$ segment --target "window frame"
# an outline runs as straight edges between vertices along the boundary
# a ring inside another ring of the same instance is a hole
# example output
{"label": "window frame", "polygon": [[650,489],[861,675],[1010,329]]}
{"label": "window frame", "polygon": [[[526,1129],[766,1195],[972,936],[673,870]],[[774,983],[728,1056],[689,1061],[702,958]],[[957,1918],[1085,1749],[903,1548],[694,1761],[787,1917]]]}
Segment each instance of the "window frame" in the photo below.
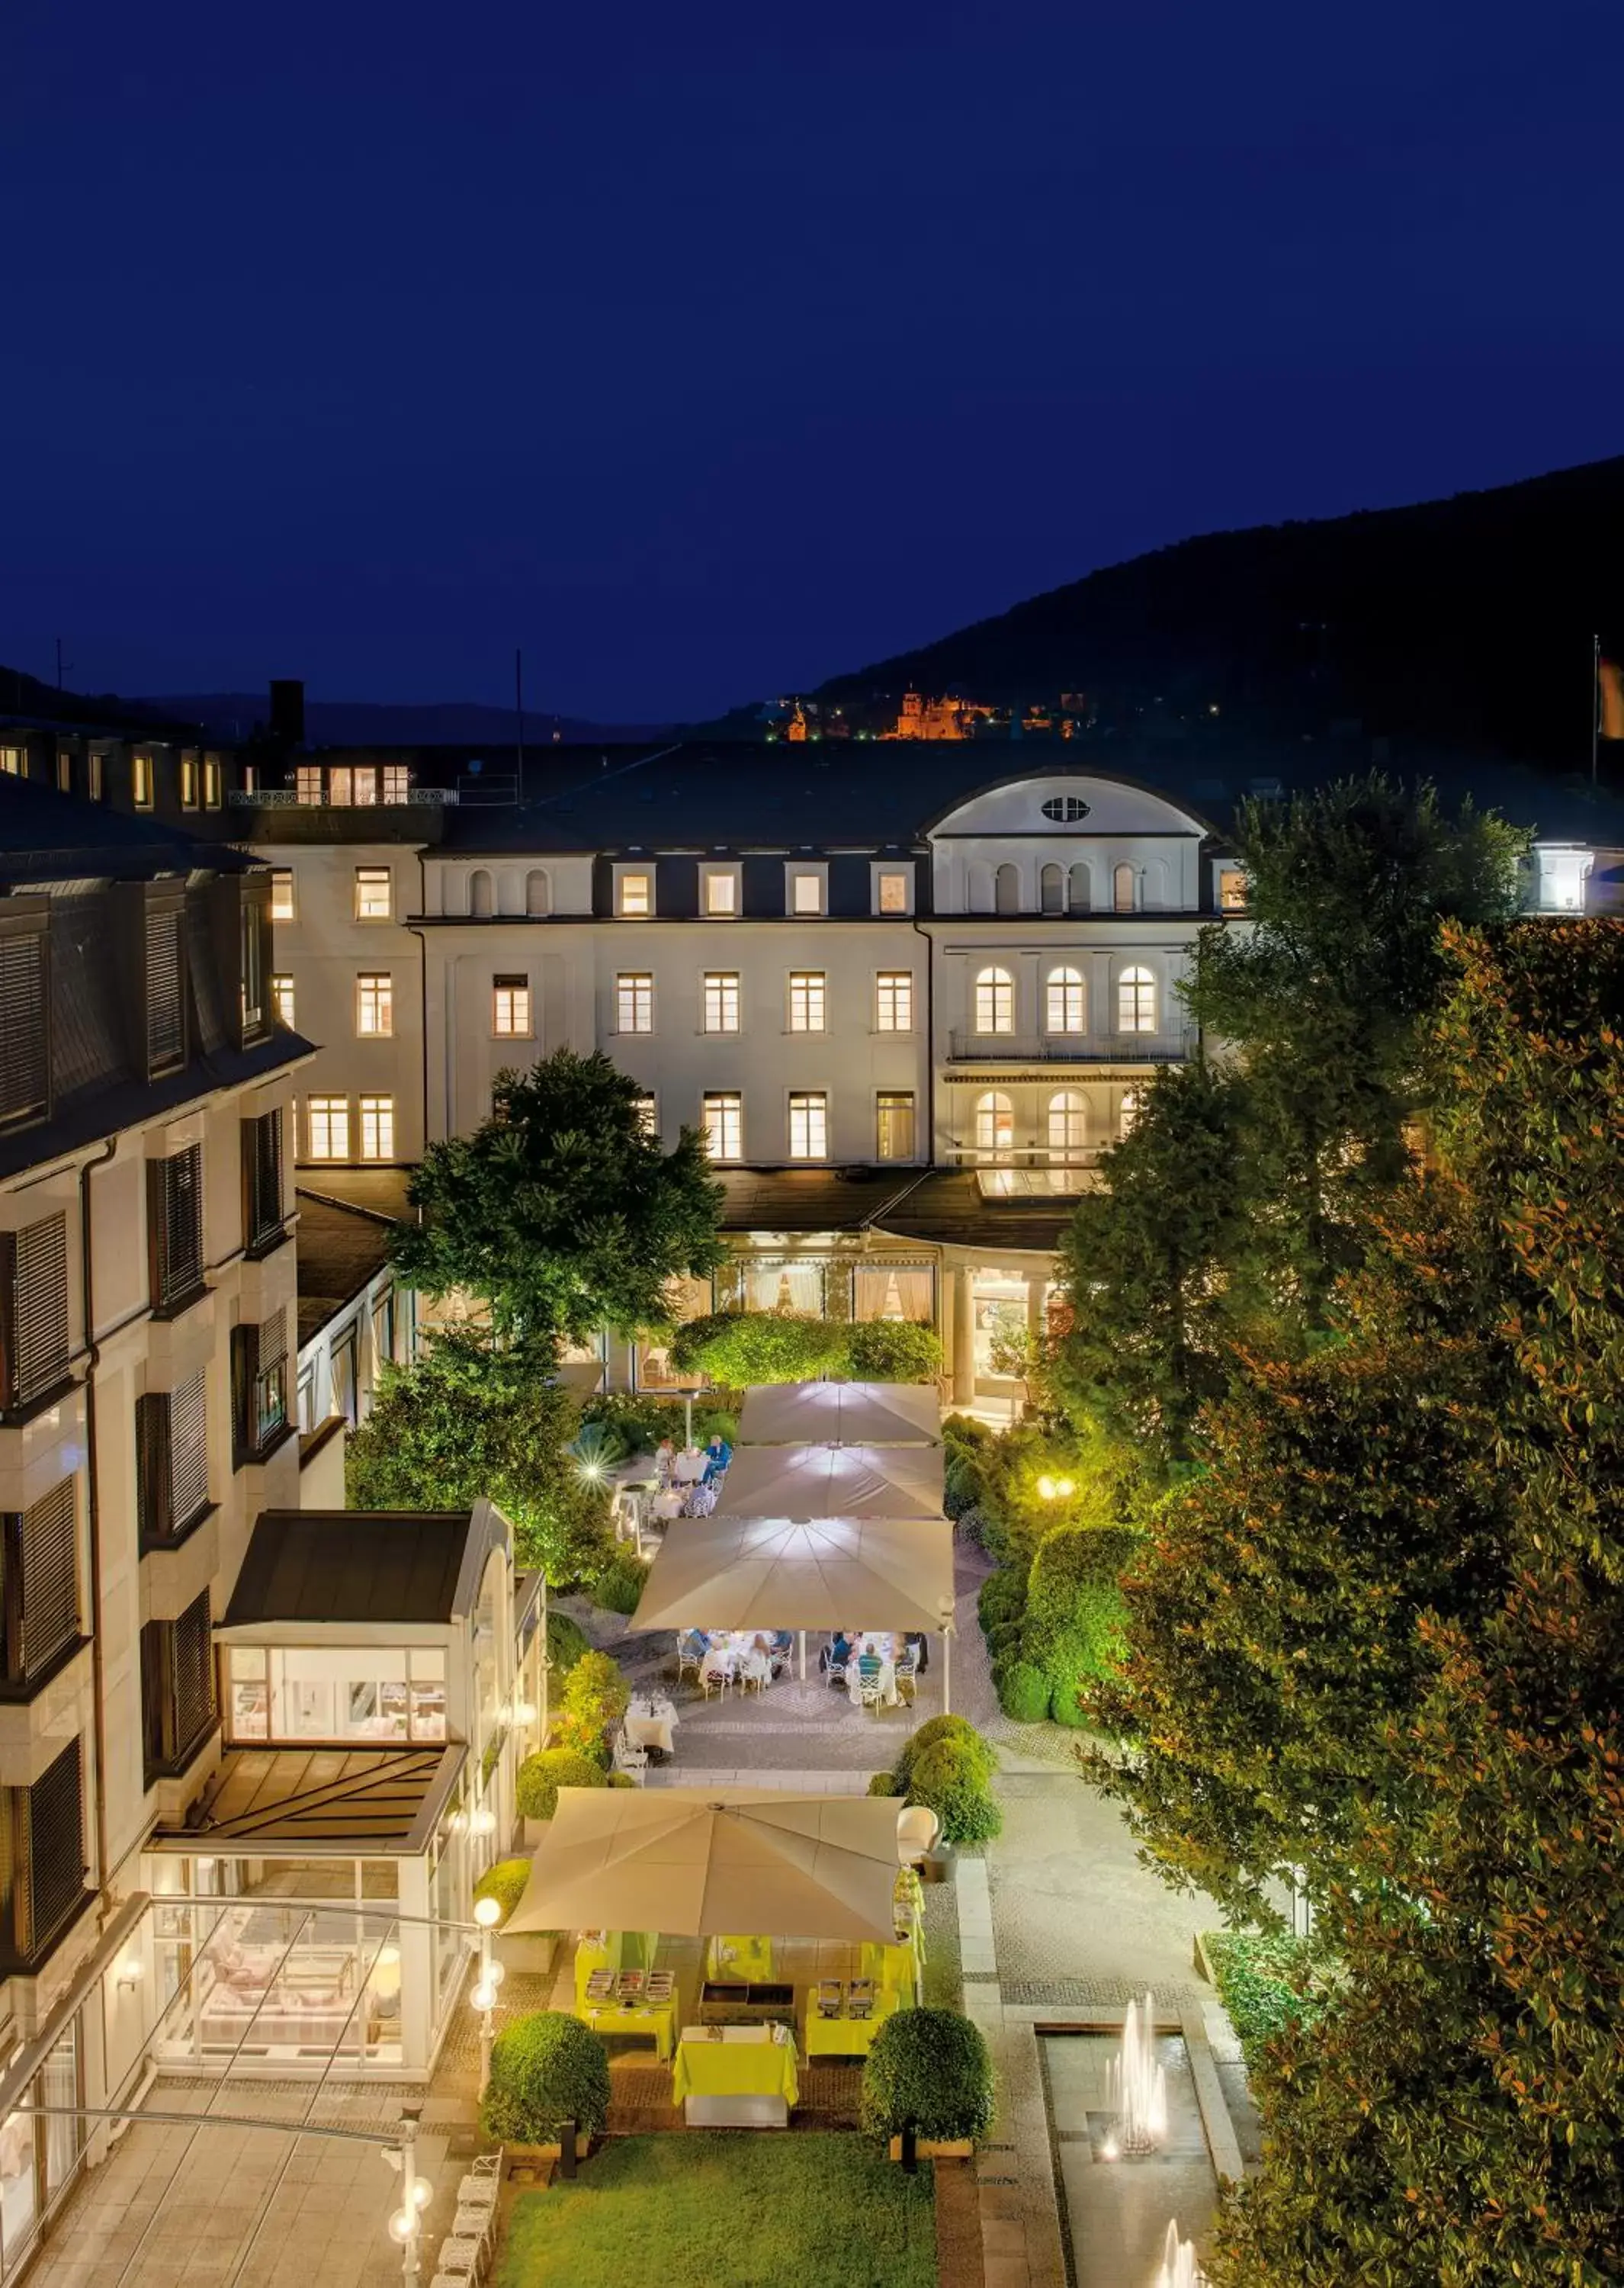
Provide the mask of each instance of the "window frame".
{"label": "window frame", "polygon": [[[913,1162],[918,1158],[917,1103],[915,1091],[883,1090],[875,1092],[875,1161],[887,1164]],[[908,1149],[905,1151],[887,1150],[885,1145],[888,1119],[906,1119]]]}
{"label": "window frame", "polygon": [[[825,1163],[829,1159],[830,1095],[825,1089],[788,1091],[786,1132],[788,1160],[800,1164]],[[801,1143],[797,1149],[797,1123],[801,1124]]]}
{"label": "window frame", "polygon": [[[1060,964],[1047,973],[1044,979],[1044,1029],[1047,1036],[1070,1037],[1085,1037],[1087,1030],[1087,983],[1081,969],[1071,964]],[[1060,1015],[1057,1022],[1057,1007]]]}
{"label": "window frame", "polygon": [[276,1013],[277,1021],[290,1030],[297,1030],[297,993],[295,979],[291,973],[273,973],[270,980],[272,1005]]}
{"label": "window frame", "polygon": [[[737,1164],[743,1160],[743,1092],[736,1089],[703,1092],[701,1101],[701,1126],[709,1159],[717,1165]],[[717,1150],[713,1139],[719,1123],[725,1144],[730,1121],[733,1131],[733,1150]]]}
{"label": "window frame", "polygon": [[[302,1108],[306,1162],[326,1164],[344,1164],[351,1161],[351,1100],[347,1094],[323,1092],[306,1093]],[[327,1124],[325,1133],[329,1146],[336,1132],[342,1136],[342,1150],[317,1148],[318,1119]]]}
{"label": "window frame", "polygon": [[[355,1036],[358,1039],[385,1039],[393,1038],[392,972],[368,972],[356,973],[354,1009]],[[374,1022],[367,1022],[369,1005]]]}
{"label": "window frame", "polygon": [[[492,980],[491,1037],[495,1039],[524,1039],[535,1037],[533,1001],[529,973],[494,973]],[[503,1022],[503,996],[508,999],[507,1015],[509,1021]]]}
{"label": "window frame", "polygon": [[972,981],[972,1030],[978,1037],[991,1037],[1015,1033],[1016,981],[1013,973],[996,965],[977,971]]}
{"label": "window frame", "polygon": [[[880,970],[875,973],[875,1032],[891,1037],[911,1036],[914,1031],[915,973],[910,970]],[[899,1001],[905,1005],[907,1023],[896,1021]],[[887,1021],[887,999],[890,1003],[890,1021]]]}
{"label": "window frame", "polygon": [[[654,919],[657,913],[657,892],[656,868],[653,862],[615,862],[613,875],[613,904],[614,918],[635,920]],[[636,881],[642,881],[644,902],[635,907],[628,903],[629,885]]]}
{"label": "window frame", "polygon": [[[699,913],[701,919],[715,921],[732,921],[742,918],[742,892],[741,866],[736,862],[701,862],[699,870]],[[712,891],[725,885],[728,902],[719,906],[711,904]]]}
{"label": "window frame", "polygon": [[[271,889],[269,912],[272,922],[292,922],[297,919],[297,902],[296,872],[292,868],[272,868],[271,872]],[[285,888],[285,903],[281,897]]]}
{"label": "window frame", "polygon": [[[395,1148],[395,1100],[393,1093],[361,1092],[357,1102],[359,1158],[363,1164],[392,1164],[398,1156]],[[373,1129],[369,1140],[368,1122]]]}
{"label": "window frame", "polygon": [[[871,883],[871,912],[876,917],[892,915],[909,917],[914,912],[915,868],[902,861],[873,861],[870,865]],[[891,879],[899,880],[901,886],[901,902],[890,905],[883,903],[884,886]]]}
{"label": "window frame", "polygon": [[[649,970],[617,972],[615,978],[614,1037],[649,1037],[655,1030],[654,973]],[[629,1011],[631,1021],[627,1022]]]}
{"label": "window frame", "polygon": [[[701,1033],[709,1037],[734,1037],[741,1032],[741,974],[737,970],[708,970],[701,973]],[[731,1002],[732,1022],[725,1022]],[[711,1021],[714,1012],[718,1021]]]}
{"label": "window frame", "polygon": [[[785,913],[788,918],[804,921],[828,918],[828,866],[827,861],[795,860],[785,862]],[[799,903],[798,885],[803,879],[816,883],[816,904]]]}
{"label": "window frame", "polygon": [[786,973],[786,1031],[796,1036],[825,1036],[828,1030],[828,972],[822,970],[792,969]]}
{"label": "window frame", "polygon": [[[360,923],[377,924],[393,922],[393,872],[391,865],[354,867],[354,919]],[[368,893],[376,894],[381,885],[384,911],[368,911],[367,903]]]}
{"label": "window frame", "polygon": [[1119,968],[1115,980],[1116,1030],[1120,1035],[1133,1037],[1154,1035],[1160,1029],[1159,984],[1153,971],[1143,963],[1131,963]]}

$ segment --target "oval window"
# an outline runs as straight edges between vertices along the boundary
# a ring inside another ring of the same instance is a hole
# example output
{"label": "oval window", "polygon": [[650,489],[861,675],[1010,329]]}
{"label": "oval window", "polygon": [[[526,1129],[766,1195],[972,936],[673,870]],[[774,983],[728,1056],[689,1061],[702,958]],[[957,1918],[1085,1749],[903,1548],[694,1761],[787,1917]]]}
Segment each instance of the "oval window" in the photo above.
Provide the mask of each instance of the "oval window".
{"label": "oval window", "polygon": [[1042,815],[1053,821],[1067,824],[1075,823],[1089,814],[1089,805],[1073,794],[1049,798],[1041,806]]}

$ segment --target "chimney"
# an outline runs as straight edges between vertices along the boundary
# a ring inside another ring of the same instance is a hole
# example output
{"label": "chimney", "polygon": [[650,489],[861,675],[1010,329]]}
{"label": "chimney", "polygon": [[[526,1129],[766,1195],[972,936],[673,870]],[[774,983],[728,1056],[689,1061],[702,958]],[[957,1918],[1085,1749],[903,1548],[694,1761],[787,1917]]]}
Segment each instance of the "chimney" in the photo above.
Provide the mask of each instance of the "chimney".
{"label": "chimney", "polygon": [[305,689],[302,679],[273,679],[270,683],[270,736],[278,743],[289,747],[301,747],[305,741]]}

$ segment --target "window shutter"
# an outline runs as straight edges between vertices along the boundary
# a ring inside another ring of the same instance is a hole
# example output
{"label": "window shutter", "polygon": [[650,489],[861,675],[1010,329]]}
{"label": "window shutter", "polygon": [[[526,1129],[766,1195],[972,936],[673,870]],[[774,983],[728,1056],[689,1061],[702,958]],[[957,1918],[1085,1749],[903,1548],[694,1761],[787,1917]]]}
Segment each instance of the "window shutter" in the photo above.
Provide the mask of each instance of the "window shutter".
{"label": "window shutter", "polygon": [[21,1660],[24,1675],[38,1674],[56,1655],[78,1641],[80,1626],[76,1555],[76,1509],[75,1480],[67,1478],[21,1514],[20,1547]]}
{"label": "window shutter", "polygon": [[83,1895],[85,1879],[80,1743],[76,1737],[28,1791],[28,1835],[27,1933],[18,1933],[27,1953],[36,1957],[64,1927]]}
{"label": "window shutter", "polygon": [[179,1531],[208,1504],[208,1486],[205,1382],[202,1374],[170,1393],[168,1400],[171,1530]]}
{"label": "window shutter", "polygon": [[262,1245],[282,1232],[281,1112],[280,1108],[242,1124],[246,1205],[245,1217],[245,1242],[250,1248]]}
{"label": "window shutter", "polygon": [[67,1375],[69,1354],[67,1267],[67,1217],[65,1212],[42,1219],[15,1235],[12,1310],[12,1381],[15,1402],[24,1403],[60,1384]]}
{"label": "window shutter", "polygon": [[185,1053],[181,963],[181,914],[178,909],[148,910],[146,918],[146,957],[147,1057],[149,1072],[159,1073],[184,1061]]}
{"label": "window shutter", "polygon": [[30,933],[0,937],[0,1123],[9,1124],[46,1112],[49,1101],[48,1061],[46,1053],[45,941],[43,935]]}
{"label": "window shutter", "polygon": [[170,1438],[170,1399],[165,1394],[147,1394],[136,1401],[138,1534],[143,1544],[164,1541],[172,1530],[171,1488],[172,1484]]}
{"label": "window shutter", "polygon": [[172,1675],[174,1735],[170,1754],[178,1757],[190,1748],[203,1732],[213,1728],[216,1708],[210,1594],[205,1590],[173,1625]]}
{"label": "window shutter", "polygon": [[152,1276],[154,1306],[160,1308],[187,1297],[202,1283],[202,1147],[197,1144],[153,1164],[149,1212],[153,1219]]}

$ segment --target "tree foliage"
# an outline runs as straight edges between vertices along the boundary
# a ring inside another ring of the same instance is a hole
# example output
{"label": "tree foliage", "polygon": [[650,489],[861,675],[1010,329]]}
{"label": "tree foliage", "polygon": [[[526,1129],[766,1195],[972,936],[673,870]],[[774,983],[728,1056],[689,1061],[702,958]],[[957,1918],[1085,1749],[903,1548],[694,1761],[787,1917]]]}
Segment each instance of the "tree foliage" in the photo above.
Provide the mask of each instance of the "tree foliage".
{"label": "tree foliage", "polygon": [[551,1378],[551,1362],[525,1350],[499,1351],[479,1330],[458,1329],[431,1337],[420,1358],[410,1367],[384,1366],[373,1412],[349,1440],[346,1459],[347,1499],[353,1507],[419,1509],[466,1508],[483,1497],[492,1499],[513,1525],[519,1562],[544,1571],[555,1590],[594,1580],[613,1553],[605,1490],[583,1481],[564,1450],[579,1425],[575,1402]]}
{"label": "tree foliage", "polygon": [[1222,2288],[1316,2288],[1327,2279],[1390,2288],[1487,2288],[1509,2282],[1595,2288],[1624,2276],[1624,2036],[1617,2004],[1624,1973],[1624,927],[1579,922],[1446,936],[1455,981],[1430,1037],[1440,1165],[1402,1172],[1362,1225],[1366,1262],[1336,1296],[1336,1341],[1310,1361],[1259,1359],[1208,1418],[1213,1467],[1169,1506],[1160,1544],[1128,1585],[1131,1652],[1121,1681],[1099,1696],[1129,1753],[1107,1776],[1161,1863],[1250,1909],[1266,1874],[1298,1867],[1344,1973],[1313,2025],[1287,2024],[1257,2066],[1266,2165],[1226,2206],[1208,2268]]}
{"label": "tree foliage", "polygon": [[485,1299],[498,1333],[531,1344],[589,1339],[606,1325],[625,1337],[665,1321],[669,1281],[713,1271],[724,1255],[717,1235],[721,1197],[700,1134],[688,1129],[668,1155],[643,1119],[638,1087],[605,1056],[562,1049],[522,1073],[502,1071],[494,1084],[492,1117],[471,1135],[431,1144],[412,1179],[409,1196],[424,1220],[400,1227],[392,1252],[403,1279],[432,1297],[463,1291]]}

